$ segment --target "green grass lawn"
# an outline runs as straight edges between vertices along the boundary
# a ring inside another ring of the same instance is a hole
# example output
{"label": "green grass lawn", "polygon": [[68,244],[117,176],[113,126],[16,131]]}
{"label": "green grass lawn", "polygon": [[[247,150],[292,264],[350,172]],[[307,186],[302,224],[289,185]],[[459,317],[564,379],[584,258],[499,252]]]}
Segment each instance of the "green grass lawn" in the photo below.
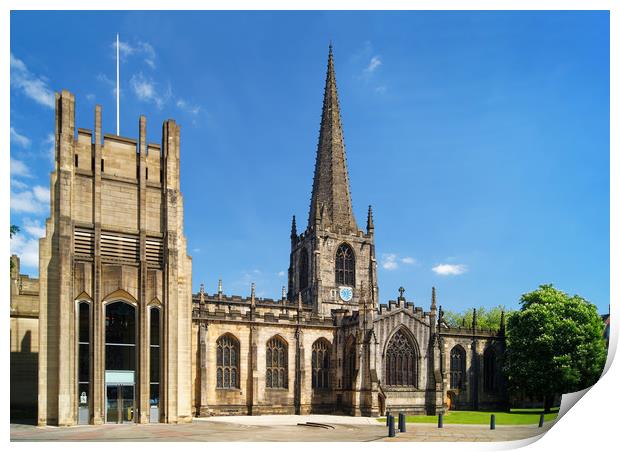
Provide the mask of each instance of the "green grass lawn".
{"label": "green grass lawn", "polygon": [[[490,424],[490,414],[495,414],[496,420],[496,425],[519,425],[538,424],[542,410],[538,409],[511,409],[510,412],[476,411],[450,411],[444,415],[443,420],[444,424]],[[418,416],[407,416],[406,421],[409,423],[437,423],[437,416],[416,415]],[[550,421],[556,419],[559,408],[554,408],[552,412],[545,415],[545,421]],[[378,422],[386,423],[386,417],[378,418]],[[397,422],[397,413],[395,413],[395,422]]]}

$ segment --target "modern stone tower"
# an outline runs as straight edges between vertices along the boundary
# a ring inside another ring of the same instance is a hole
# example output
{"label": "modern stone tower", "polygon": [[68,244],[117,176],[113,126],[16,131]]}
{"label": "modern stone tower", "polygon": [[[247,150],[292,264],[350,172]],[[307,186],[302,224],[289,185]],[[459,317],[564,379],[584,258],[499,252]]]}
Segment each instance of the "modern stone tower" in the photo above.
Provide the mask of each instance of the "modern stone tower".
{"label": "modern stone tower", "polygon": [[161,145],[146,143],[146,118],[139,117],[139,140],[113,135],[102,135],[101,106],[95,108],[95,130],[75,129],[75,100],[72,93],[64,91],[56,94],[55,139],[55,169],[51,175],[51,194],[50,215],[46,223],[46,236],[40,240],[40,309],[38,419],[40,425],[73,425],[78,423],[131,422],[186,422],[191,420],[191,259],[186,253],[186,241],[183,231],[183,200],[180,190],[180,127],[172,120],[164,121]]}
{"label": "modern stone tower", "polygon": [[357,309],[361,301],[360,294],[365,293],[365,302],[374,308],[377,298],[376,265],[374,247],[374,228],[372,212],[369,206],[366,232],[358,229],[352,206],[343,134],[335,75],[333,52],[330,44],[319,138],[307,228],[301,235],[297,235],[295,216],[292,223],[288,299],[295,300],[300,292],[305,305],[311,305],[316,313],[330,315],[331,309],[348,307]]}

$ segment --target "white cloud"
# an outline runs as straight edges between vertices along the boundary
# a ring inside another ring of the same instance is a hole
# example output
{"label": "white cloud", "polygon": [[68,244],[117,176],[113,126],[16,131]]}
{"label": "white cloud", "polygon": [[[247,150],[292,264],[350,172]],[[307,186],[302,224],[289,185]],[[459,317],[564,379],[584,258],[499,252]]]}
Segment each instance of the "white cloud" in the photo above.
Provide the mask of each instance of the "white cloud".
{"label": "white cloud", "polygon": [[283,277],[285,276],[285,272],[283,271],[279,271],[277,274],[278,277]]}
{"label": "white cloud", "polygon": [[25,64],[11,53],[10,56],[11,80],[11,86],[22,91],[27,97],[44,106],[54,110],[55,104],[55,95],[48,85],[47,80],[43,77],[34,75],[30,72]]}
{"label": "white cloud", "polygon": [[192,105],[188,103],[184,100],[182,99],[178,99],[176,103],[176,106],[180,109],[184,111],[193,115],[197,115],[201,110],[201,106]]}
{"label": "white cloud", "polygon": [[[96,80],[103,83],[108,86],[111,91],[112,98],[116,98],[116,82],[111,79],[106,75],[102,73],[100,73],[96,76]],[[123,92],[121,89],[121,96]]]}
{"label": "white cloud", "polygon": [[15,192],[11,190],[10,210],[16,212],[40,214],[47,212],[49,207],[50,191],[46,187],[40,186],[36,186],[31,190],[26,190],[19,192]]}
{"label": "white cloud", "polygon": [[27,218],[23,218],[23,229],[30,235],[35,238],[40,238],[45,236],[46,229],[44,225],[38,220],[34,220]]}
{"label": "white cloud", "polygon": [[373,56],[370,61],[368,65],[364,70],[365,73],[371,73],[375,71],[378,67],[382,65],[382,62],[379,56]]}
{"label": "white cloud", "polygon": [[398,268],[397,255],[392,253],[387,253],[389,254],[384,254],[382,255],[381,264],[382,268],[389,271],[394,270]]}
{"label": "white cloud", "polygon": [[375,92],[377,92],[379,94],[385,94],[386,90],[387,92],[387,87],[384,85],[380,85],[375,88]]}
{"label": "white cloud", "polygon": [[31,144],[31,140],[27,137],[18,133],[13,127],[10,127],[10,138],[11,142],[13,142],[17,145],[23,148],[28,148]]}
{"label": "white cloud", "polygon": [[39,260],[39,238],[27,237],[21,233],[16,233],[10,240],[10,244],[11,254],[15,254],[19,256],[21,265],[25,266],[38,268]]}
{"label": "white cloud", "polygon": [[53,133],[49,133],[43,143],[46,147],[45,149],[45,153],[52,165],[53,167],[55,160],[55,137]]}
{"label": "white cloud", "polygon": [[467,271],[467,267],[463,264],[439,264],[432,268],[432,271],[440,275],[461,275]]}
{"label": "white cloud", "polygon": [[87,100],[92,102],[93,101],[94,101],[96,97],[95,94],[89,93],[85,96]]}
{"label": "white cloud", "polygon": [[411,265],[418,263],[413,257],[407,256],[401,258],[395,253],[386,253],[381,255],[381,267],[384,269],[389,271],[398,269],[400,264]]}
{"label": "white cloud", "polygon": [[157,107],[161,109],[163,105],[167,102],[171,95],[171,90],[169,86],[167,90],[163,95],[158,92],[157,87],[157,83],[151,79],[146,77],[140,72],[132,76],[130,80],[130,85],[134,93],[137,97],[141,101],[154,103]]}
{"label": "white cloud", "polygon": [[44,203],[49,203],[50,201],[50,192],[49,188],[41,186],[35,186],[33,189],[33,193],[37,201]]}
{"label": "white cloud", "polygon": [[[152,69],[155,69],[155,65],[156,53],[152,45],[146,42],[139,41],[133,44],[120,40],[119,45],[121,60],[127,59],[130,56],[134,55],[142,57],[144,62]],[[111,45],[116,53],[116,39]]]}
{"label": "white cloud", "polygon": [[19,176],[24,177],[33,177],[29,169],[24,162],[11,158],[10,161],[10,167],[11,177],[15,177]]}

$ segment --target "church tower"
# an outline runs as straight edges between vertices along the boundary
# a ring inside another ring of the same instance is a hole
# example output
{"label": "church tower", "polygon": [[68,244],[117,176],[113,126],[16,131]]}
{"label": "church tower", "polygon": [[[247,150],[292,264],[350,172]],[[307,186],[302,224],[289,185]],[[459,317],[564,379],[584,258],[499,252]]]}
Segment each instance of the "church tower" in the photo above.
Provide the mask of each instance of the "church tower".
{"label": "church tower", "polygon": [[306,230],[298,236],[295,216],[292,224],[288,298],[295,301],[300,293],[304,304],[312,306],[315,312],[330,316],[331,309],[344,308],[358,309],[361,302],[374,307],[377,299],[376,263],[374,245],[374,226],[371,207],[368,211],[366,232],[359,229],[353,212],[334,66],[333,52],[330,44],[319,138],[310,206]]}

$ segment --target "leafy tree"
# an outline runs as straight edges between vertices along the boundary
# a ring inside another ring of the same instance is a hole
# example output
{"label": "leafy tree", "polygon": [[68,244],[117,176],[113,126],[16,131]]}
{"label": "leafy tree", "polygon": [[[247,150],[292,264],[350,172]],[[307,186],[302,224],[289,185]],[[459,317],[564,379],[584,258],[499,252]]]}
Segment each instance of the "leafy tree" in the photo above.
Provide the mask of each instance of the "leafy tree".
{"label": "leafy tree", "polygon": [[[499,305],[490,309],[484,307],[480,307],[476,310],[477,316],[477,327],[481,329],[486,329],[497,330],[500,328],[501,316],[503,310],[505,313],[505,320],[515,311],[508,311],[503,305]],[[462,326],[471,327],[473,320],[473,307],[461,313],[453,311],[444,311],[444,320],[449,326],[454,327]]]}
{"label": "leafy tree", "polygon": [[507,357],[506,372],[508,376],[510,389],[537,397],[545,397],[545,411],[549,412],[554,395],[578,391],[595,384],[602,372],[606,358],[605,342],[603,338],[603,323],[594,305],[578,295],[571,296],[549,285],[540,285],[535,291],[522,295],[520,302],[521,310],[513,314],[507,321]]}
{"label": "leafy tree", "polygon": [[[11,238],[20,231],[20,228],[16,225],[10,225],[10,238]],[[13,268],[13,262],[11,258],[10,263],[10,269],[12,272]]]}

